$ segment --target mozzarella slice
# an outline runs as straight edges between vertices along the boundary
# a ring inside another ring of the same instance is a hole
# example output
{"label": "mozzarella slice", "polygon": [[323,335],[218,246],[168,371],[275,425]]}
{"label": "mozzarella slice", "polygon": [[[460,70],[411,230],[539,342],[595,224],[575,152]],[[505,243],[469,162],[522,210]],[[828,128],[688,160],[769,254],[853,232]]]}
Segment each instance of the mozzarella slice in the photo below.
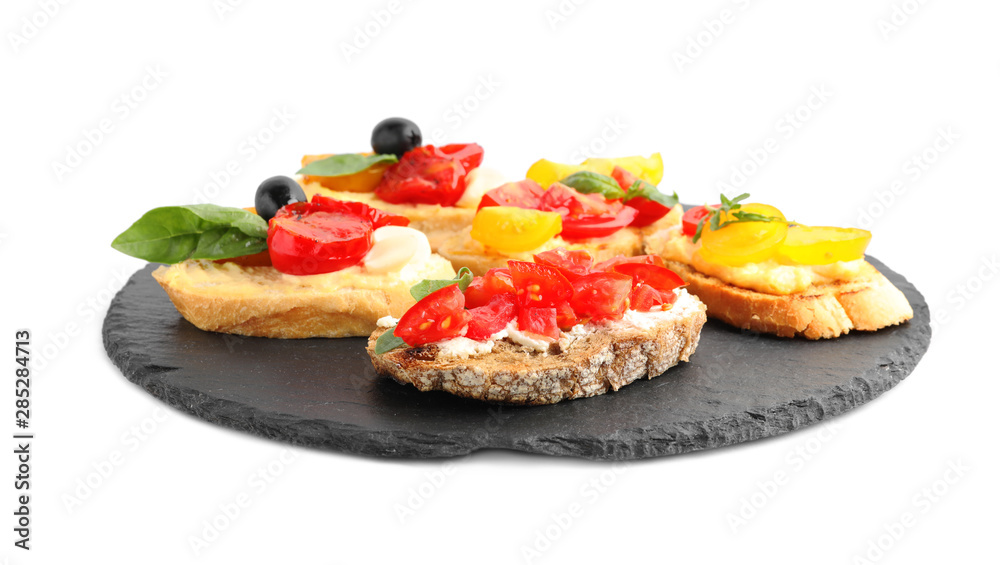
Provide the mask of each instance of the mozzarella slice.
{"label": "mozzarella slice", "polygon": [[366,270],[372,273],[383,273],[396,271],[411,263],[418,264],[426,261],[430,258],[431,250],[427,237],[421,232],[412,228],[399,226],[385,226],[373,231],[373,245],[364,259],[363,263]]}
{"label": "mozzarella slice", "polygon": [[470,208],[477,208],[483,195],[488,191],[498,187],[508,182],[506,176],[496,170],[482,167],[478,167],[466,175],[466,190],[456,204],[457,207]]}

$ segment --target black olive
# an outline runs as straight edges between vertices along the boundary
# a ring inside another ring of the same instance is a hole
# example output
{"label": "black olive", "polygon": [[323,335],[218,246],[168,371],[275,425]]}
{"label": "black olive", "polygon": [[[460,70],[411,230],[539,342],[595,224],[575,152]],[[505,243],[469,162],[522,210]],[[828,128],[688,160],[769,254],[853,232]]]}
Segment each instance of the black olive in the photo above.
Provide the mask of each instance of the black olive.
{"label": "black olive", "polygon": [[384,119],[376,125],[372,132],[371,145],[376,154],[393,154],[401,158],[404,153],[422,145],[422,135],[418,126],[412,121],[399,117]]}
{"label": "black olive", "polygon": [[307,198],[302,188],[294,179],[279,175],[267,179],[261,183],[257,189],[254,202],[257,214],[267,222],[273,217],[281,207],[294,202],[306,202]]}

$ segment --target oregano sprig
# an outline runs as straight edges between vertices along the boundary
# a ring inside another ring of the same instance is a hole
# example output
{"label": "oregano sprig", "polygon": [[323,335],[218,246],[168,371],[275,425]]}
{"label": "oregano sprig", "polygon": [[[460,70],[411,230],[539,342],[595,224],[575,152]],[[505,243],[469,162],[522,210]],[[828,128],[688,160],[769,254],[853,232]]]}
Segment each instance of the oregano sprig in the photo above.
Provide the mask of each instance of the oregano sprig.
{"label": "oregano sprig", "polygon": [[[712,232],[732,224],[743,222],[786,222],[783,218],[751,212],[742,211],[740,202],[749,198],[749,193],[744,193],[731,199],[727,198],[724,194],[720,194],[721,205],[717,208],[706,206],[710,213],[699,221],[692,242],[697,243],[701,237],[706,221]],[[722,222],[722,217],[732,218]]]}

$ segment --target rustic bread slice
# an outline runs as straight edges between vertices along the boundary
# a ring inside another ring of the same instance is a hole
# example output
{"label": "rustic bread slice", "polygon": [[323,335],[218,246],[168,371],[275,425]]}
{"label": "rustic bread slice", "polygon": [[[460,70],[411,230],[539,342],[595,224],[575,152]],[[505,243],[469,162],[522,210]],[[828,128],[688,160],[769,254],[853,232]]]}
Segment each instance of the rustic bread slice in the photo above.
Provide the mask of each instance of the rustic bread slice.
{"label": "rustic bread slice", "polygon": [[495,341],[490,351],[464,358],[446,355],[441,346],[435,344],[395,350],[380,355],[375,353],[375,341],[387,329],[381,328],[369,337],[368,352],[378,373],[392,378],[402,384],[411,384],[422,391],[445,391],[459,396],[497,403],[532,405],[550,404],[569,399],[594,396],[618,389],[644,376],[651,379],[681,361],[687,361],[696,349],[702,327],[706,321],[705,306],[695,297],[681,290],[672,310],[652,316],[656,321],[646,324],[632,324],[617,322],[602,326],[594,325],[578,326],[544,352],[533,350],[506,338]]}
{"label": "rustic bread slice", "polygon": [[853,330],[871,331],[901,323],[913,317],[913,311],[905,296],[869,263],[865,262],[858,276],[850,280],[811,285],[805,292],[786,295],[767,294],[734,286],[714,277],[700,273],[685,263],[667,260],[666,266],[681,276],[688,284],[688,290],[697,296],[706,304],[709,316],[738,327],[785,337],[801,336],[810,339],[834,338]]}
{"label": "rustic bread slice", "polygon": [[471,238],[471,226],[446,239],[436,251],[451,262],[456,269],[467,267],[477,276],[483,276],[489,269],[507,267],[507,260],[533,261],[533,254],[560,247],[572,250],[580,249],[588,251],[596,263],[621,255],[632,256],[642,253],[642,236],[638,229],[628,228],[622,229],[606,237],[588,240],[583,242],[568,242],[557,236],[539,248],[527,252],[511,253],[502,253]]}
{"label": "rustic bread slice", "polygon": [[269,266],[246,267],[233,262],[193,260],[156,269],[152,275],[162,286],[181,315],[199,329],[240,335],[276,338],[343,337],[368,335],[375,330],[377,320],[386,315],[401,316],[415,301],[408,291],[411,286],[423,279],[451,279],[455,273],[449,263],[439,256],[432,255],[428,261],[416,268],[408,266],[399,272],[381,275],[364,274],[356,267],[328,274],[299,277],[283,274]]}
{"label": "rustic bread slice", "polygon": [[437,252],[444,241],[466,228],[470,228],[476,212],[476,207],[441,206],[434,204],[393,204],[378,199],[373,192],[343,192],[333,191],[314,182],[301,184],[309,199],[316,193],[339,200],[361,202],[389,213],[407,217],[410,221],[409,227],[413,228],[424,233],[428,238],[432,251]]}

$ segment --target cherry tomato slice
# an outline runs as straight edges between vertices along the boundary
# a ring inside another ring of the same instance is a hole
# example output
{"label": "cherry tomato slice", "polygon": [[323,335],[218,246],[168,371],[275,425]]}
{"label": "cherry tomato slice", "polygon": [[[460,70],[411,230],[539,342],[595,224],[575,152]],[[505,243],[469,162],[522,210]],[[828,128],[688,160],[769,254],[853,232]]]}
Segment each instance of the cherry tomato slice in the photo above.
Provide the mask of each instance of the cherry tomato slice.
{"label": "cherry tomato slice", "polygon": [[570,303],[578,316],[595,320],[608,319],[621,319],[628,307],[628,299],[632,286],[632,277],[626,274],[611,272],[596,272],[582,276],[573,282],[574,293]]}
{"label": "cherry tomato slice", "polygon": [[630,225],[632,227],[645,227],[652,224],[667,215],[671,208],[663,205],[655,201],[642,197],[634,197],[624,204],[627,207],[633,208],[638,212]]}
{"label": "cherry tomato slice", "polygon": [[611,235],[623,228],[629,226],[638,213],[634,208],[623,207],[617,215],[611,217],[603,216],[596,216],[573,219],[563,219],[563,231],[559,234],[564,240],[572,242],[606,237]]}
{"label": "cherry tomato slice", "polygon": [[662,292],[671,291],[676,288],[687,285],[681,277],[672,271],[664,267],[653,265],[638,263],[624,263],[615,266],[613,271],[631,276],[635,286],[644,283]]}
{"label": "cherry tomato slice", "polygon": [[325,209],[332,211],[350,213],[360,217],[367,217],[372,223],[374,229],[391,225],[404,227],[409,225],[410,221],[408,217],[389,213],[373,207],[361,202],[343,201],[316,194],[311,200],[312,203],[320,205]]}
{"label": "cherry tomato slice", "polygon": [[323,205],[310,202],[298,202],[282,207],[269,223],[267,243],[272,264],[280,272],[293,275],[308,275],[328,273],[359,264],[372,246],[372,220],[351,213],[328,210]]}
{"label": "cherry tomato slice", "polygon": [[393,333],[410,346],[418,346],[460,336],[469,321],[469,313],[465,308],[465,298],[457,285],[449,285],[426,296],[403,314]]}
{"label": "cherry tomato slice", "polygon": [[639,255],[634,257],[617,256],[599,263],[593,267],[593,271],[613,271],[615,266],[628,263],[636,263],[654,265],[664,267],[664,260],[659,255]]}
{"label": "cherry tomato slice", "polygon": [[[503,329],[508,323],[516,318],[518,309],[516,297],[513,293],[495,294],[485,305],[472,308],[468,310],[469,318],[468,329],[465,337],[475,340],[484,340]],[[466,305],[468,305],[468,294],[466,294]]]}
{"label": "cherry tomato slice", "polygon": [[[698,223],[709,216],[711,212],[707,206],[699,206],[686,210],[682,218],[682,226],[683,234],[687,236],[692,237],[696,234]],[[722,205],[713,205],[712,208],[718,208]]]}
{"label": "cherry tomato slice", "polygon": [[411,203],[438,204],[444,206],[453,206],[461,197],[465,189],[466,170],[461,161],[433,146],[422,146],[405,153],[399,161],[387,169],[381,181],[375,189],[375,194],[384,201],[392,203]]}
{"label": "cherry tomato slice", "polygon": [[486,305],[496,294],[509,294],[514,295],[515,291],[509,269],[505,268],[495,268],[490,270],[483,276],[474,278],[472,282],[466,289],[465,294],[467,308],[474,308]]}
{"label": "cherry tomato slice", "polygon": [[560,247],[552,250],[546,251],[533,255],[535,262],[541,264],[556,268],[571,282],[584,275],[590,272],[593,262],[592,256],[585,250],[570,250]]}
{"label": "cherry tomato slice", "polygon": [[556,320],[557,326],[561,329],[568,330],[580,322],[580,320],[570,302],[561,302],[556,307]]}
{"label": "cherry tomato slice", "polygon": [[558,212],[565,217],[599,216],[611,213],[612,209],[607,200],[601,194],[584,194],[577,191],[572,188],[557,182],[553,184],[543,193],[538,210]]}
{"label": "cherry tomato slice", "polygon": [[533,180],[525,180],[506,184],[486,192],[481,199],[478,209],[489,206],[507,206],[528,209],[539,209],[541,198],[546,191]]}
{"label": "cherry tomato slice", "polygon": [[518,327],[520,331],[546,337],[554,340],[559,338],[561,334],[557,322],[557,309],[554,307],[523,307],[519,309],[518,318]]}
{"label": "cherry tomato slice", "polygon": [[575,190],[560,183],[554,183],[541,198],[540,209],[548,211],[559,212],[563,218],[560,236],[567,241],[576,241],[606,237],[629,225],[639,213],[635,209],[626,207],[617,201],[608,201],[599,194],[582,194]]}
{"label": "cherry tomato slice", "polygon": [[441,152],[459,161],[463,166],[467,173],[480,166],[484,155],[484,149],[479,145],[474,142],[469,144],[451,144],[439,147]]}
{"label": "cherry tomato slice", "polygon": [[508,264],[516,294],[521,305],[525,307],[556,307],[559,303],[568,301],[573,293],[573,287],[563,274],[558,269],[548,266],[530,262],[510,260]]}
{"label": "cherry tomato slice", "polygon": [[645,283],[640,283],[632,289],[629,296],[630,306],[633,310],[645,312],[649,311],[658,306],[673,304],[677,298],[675,291],[660,291]]}
{"label": "cherry tomato slice", "polygon": [[638,177],[629,171],[617,165],[613,169],[611,176],[619,185],[622,190],[627,193],[638,179]]}

